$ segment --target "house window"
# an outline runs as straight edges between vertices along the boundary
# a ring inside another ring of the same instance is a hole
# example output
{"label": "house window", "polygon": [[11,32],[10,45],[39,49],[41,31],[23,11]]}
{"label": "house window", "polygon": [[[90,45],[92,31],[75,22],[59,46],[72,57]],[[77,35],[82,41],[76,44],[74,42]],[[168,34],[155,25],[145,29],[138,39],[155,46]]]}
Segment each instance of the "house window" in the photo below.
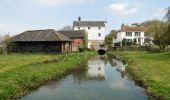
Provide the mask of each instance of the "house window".
{"label": "house window", "polygon": [[126,32],[126,36],[132,36],[132,32]]}
{"label": "house window", "polygon": [[135,36],[140,36],[140,32],[135,32]]}
{"label": "house window", "polygon": [[101,33],[98,33],[98,36],[101,36]]}
{"label": "house window", "polygon": [[90,27],[87,28],[90,29]]}
{"label": "house window", "polygon": [[80,29],[80,27],[77,28]]}
{"label": "house window", "polygon": [[98,27],[99,30],[101,30],[101,27]]}

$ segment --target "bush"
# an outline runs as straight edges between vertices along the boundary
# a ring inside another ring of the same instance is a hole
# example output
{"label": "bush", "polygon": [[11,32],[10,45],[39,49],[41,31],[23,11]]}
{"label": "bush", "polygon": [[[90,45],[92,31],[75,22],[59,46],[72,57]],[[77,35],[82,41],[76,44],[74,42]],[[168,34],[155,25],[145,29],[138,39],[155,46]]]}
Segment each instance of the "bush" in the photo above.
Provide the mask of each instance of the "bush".
{"label": "bush", "polygon": [[0,54],[5,54],[7,52],[6,49],[7,48],[0,47]]}
{"label": "bush", "polygon": [[84,47],[83,47],[79,46],[78,48],[79,52],[83,52],[87,49]]}

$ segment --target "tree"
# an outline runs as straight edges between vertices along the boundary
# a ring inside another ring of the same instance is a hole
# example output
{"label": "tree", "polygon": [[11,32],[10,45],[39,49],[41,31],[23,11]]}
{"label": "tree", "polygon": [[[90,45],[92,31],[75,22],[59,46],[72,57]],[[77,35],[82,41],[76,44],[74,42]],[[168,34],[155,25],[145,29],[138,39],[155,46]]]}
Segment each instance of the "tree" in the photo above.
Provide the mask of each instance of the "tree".
{"label": "tree", "polygon": [[166,12],[165,18],[169,23],[170,21],[170,7],[167,8],[167,14]]}
{"label": "tree", "polygon": [[85,30],[84,33],[84,48],[88,48],[88,34]]}
{"label": "tree", "polygon": [[154,31],[154,43],[159,46],[162,50],[166,50],[165,49],[168,45],[169,40],[168,36],[169,38],[169,34],[167,33],[168,25],[167,23],[162,21],[162,22],[155,24],[152,26],[154,30],[153,33]]}
{"label": "tree", "polygon": [[[168,37],[169,39],[170,40],[170,8],[169,6],[167,9],[167,12],[165,16],[166,22],[168,23],[168,27],[167,32],[169,35]],[[170,45],[170,41],[169,41],[169,42]]]}
{"label": "tree", "polygon": [[66,31],[73,30],[72,26],[66,25],[68,26],[63,27],[62,30]]}
{"label": "tree", "polygon": [[10,44],[11,40],[11,38],[9,34],[5,34],[2,39],[2,43],[6,46],[8,46]]}
{"label": "tree", "polygon": [[149,21],[142,22],[141,25],[145,27],[145,35],[147,36],[149,36],[153,37],[154,35],[154,30],[153,25],[159,24],[161,21],[159,20],[147,20]]}
{"label": "tree", "polygon": [[9,34],[4,34],[6,35],[1,35],[0,38],[0,54],[5,53],[7,52],[7,48],[10,44],[11,41],[10,36]]}
{"label": "tree", "polygon": [[116,37],[116,32],[117,31],[113,30],[105,37],[105,44],[108,45],[112,44],[113,42],[113,38]]}

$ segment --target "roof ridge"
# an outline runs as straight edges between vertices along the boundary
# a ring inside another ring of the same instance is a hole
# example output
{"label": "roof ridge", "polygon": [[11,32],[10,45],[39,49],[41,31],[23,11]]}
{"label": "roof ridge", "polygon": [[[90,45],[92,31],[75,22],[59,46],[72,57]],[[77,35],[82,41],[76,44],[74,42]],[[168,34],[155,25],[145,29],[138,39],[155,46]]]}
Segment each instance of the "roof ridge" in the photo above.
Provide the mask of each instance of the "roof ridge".
{"label": "roof ridge", "polygon": [[[52,29],[52,31],[56,34],[54,35],[59,36],[57,37],[61,40],[64,40],[58,35],[56,30]],[[58,33],[59,33],[59,32],[58,31]]]}
{"label": "roof ridge", "polygon": [[[39,29],[35,30],[30,30],[24,31],[26,32],[30,32],[41,31],[52,30],[54,29]],[[24,33],[24,32],[23,32],[23,33]]]}

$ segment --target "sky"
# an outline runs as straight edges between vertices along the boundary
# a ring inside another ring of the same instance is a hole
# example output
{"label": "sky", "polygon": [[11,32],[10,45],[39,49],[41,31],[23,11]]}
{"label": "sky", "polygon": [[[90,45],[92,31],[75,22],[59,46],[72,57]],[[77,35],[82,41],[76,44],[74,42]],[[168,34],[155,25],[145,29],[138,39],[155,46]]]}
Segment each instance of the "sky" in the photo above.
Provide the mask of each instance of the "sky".
{"label": "sky", "polygon": [[80,16],[83,21],[107,21],[107,32],[108,34],[111,30],[115,30],[120,29],[121,24],[127,24],[138,23],[149,20],[156,19],[162,20],[166,12],[166,7],[167,9],[170,5],[170,0],[0,0],[0,35],[5,34],[15,35],[27,30],[46,29],[54,29],[58,30],[63,28],[63,27],[68,25],[72,26],[73,22],[73,21],[77,20],[77,17]]}

